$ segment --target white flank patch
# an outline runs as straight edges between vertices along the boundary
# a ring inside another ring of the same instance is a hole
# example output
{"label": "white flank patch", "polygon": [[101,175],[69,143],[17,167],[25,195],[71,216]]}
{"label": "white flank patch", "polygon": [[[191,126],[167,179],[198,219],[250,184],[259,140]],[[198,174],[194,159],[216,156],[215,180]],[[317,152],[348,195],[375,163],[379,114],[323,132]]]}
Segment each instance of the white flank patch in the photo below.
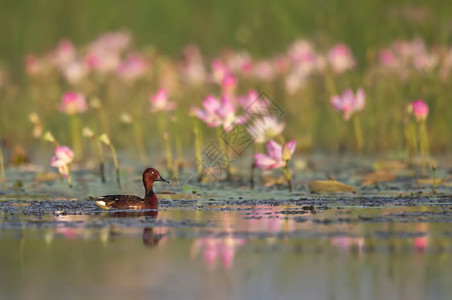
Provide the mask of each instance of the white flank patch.
{"label": "white flank patch", "polygon": [[100,208],[104,209],[108,209],[110,208],[106,206],[106,202],[104,201],[95,201],[95,205],[99,207]]}

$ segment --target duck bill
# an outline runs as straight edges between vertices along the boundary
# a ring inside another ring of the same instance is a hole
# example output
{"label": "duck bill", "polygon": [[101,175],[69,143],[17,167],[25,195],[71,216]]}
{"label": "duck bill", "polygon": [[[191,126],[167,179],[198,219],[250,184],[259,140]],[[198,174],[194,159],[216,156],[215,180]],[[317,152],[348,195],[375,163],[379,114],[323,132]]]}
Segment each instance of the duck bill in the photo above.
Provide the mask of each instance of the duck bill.
{"label": "duck bill", "polygon": [[156,181],[164,182],[167,183],[171,183],[169,181],[165,179],[159,174],[159,176]]}

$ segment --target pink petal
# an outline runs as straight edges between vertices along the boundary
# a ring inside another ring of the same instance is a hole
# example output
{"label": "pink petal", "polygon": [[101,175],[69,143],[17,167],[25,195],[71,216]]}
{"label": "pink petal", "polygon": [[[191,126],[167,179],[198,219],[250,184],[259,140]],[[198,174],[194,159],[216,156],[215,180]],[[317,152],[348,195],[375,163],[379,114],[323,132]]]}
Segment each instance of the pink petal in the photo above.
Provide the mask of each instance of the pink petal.
{"label": "pink petal", "polygon": [[165,102],[167,98],[167,91],[164,89],[160,89],[151,99],[152,102],[155,103],[161,102]]}
{"label": "pink petal", "polygon": [[293,152],[294,153],[296,145],[296,142],[297,141],[293,140],[287,143],[286,144],[286,145],[288,148],[292,156]]}
{"label": "pink petal", "polygon": [[363,89],[361,88],[359,89],[358,89],[356,97],[355,111],[360,111],[364,109],[365,105],[365,94]]}
{"label": "pink petal", "polygon": [[209,112],[213,112],[217,110],[220,106],[220,102],[214,97],[209,95],[209,96],[206,97],[202,104],[205,109]]}
{"label": "pink petal", "polygon": [[220,116],[224,118],[225,118],[230,114],[234,114],[235,112],[235,108],[230,97],[225,95],[221,97],[221,107],[216,110],[216,113]]}
{"label": "pink petal", "polygon": [[248,93],[248,100],[251,102],[253,102],[259,99],[258,98],[259,95],[256,90],[250,90]]}
{"label": "pink petal", "polygon": [[270,157],[265,154],[261,153],[258,153],[254,155],[254,159],[256,160],[256,168],[266,170],[272,169],[275,164],[277,163],[274,159]]}
{"label": "pink petal", "polygon": [[277,161],[277,162],[282,161],[282,146],[273,140],[270,140],[266,145],[267,151],[270,157]]}
{"label": "pink petal", "polygon": [[335,95],[336,96],[331,97],[331,102],[334,108],[338,110],[342,110],[343,109],[342,100],[339,96]]}

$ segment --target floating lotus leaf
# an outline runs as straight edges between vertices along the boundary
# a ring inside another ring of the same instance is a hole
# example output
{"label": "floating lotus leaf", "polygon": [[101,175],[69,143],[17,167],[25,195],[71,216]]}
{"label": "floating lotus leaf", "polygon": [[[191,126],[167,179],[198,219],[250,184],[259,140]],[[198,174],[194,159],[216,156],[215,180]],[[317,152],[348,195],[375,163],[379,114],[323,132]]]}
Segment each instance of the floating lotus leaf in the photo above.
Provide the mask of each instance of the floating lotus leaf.
{"label": "floating lotus leaf", "polygon": [[373,166],[374,170],[379,171],[400,171],[406,169],[407,165],[403,162],[401,161],[393,160],[391,161],[382,161],[376,162]]}
{"label": "floating lotus leaf", "polygon": [[397,177],[396,175],[390,172],[384,171],[378,171],[371,173],[367,174],[362,177],[362,184],[365,185],[371,185],[380,182],[389,182],[394,181]]}
{"label": "floating lotus leaf", "polygon": [[449,181],[449,179],[444,179],[438,178],[433,181],[433,178],[429,178],[425,179],[419,179],[416,181],[418,186],[423,185],[431,185],[436,184],[434,185],[439,185],[441,184]]}
{"label": "floating lotus leaf", "polygon": [[332,180],[314,180],[316,181],[311,181],[308,185],[309,188],[312,193],[325,193],[346,192],[354,192],[357,190],[352,186],[348,185],[338,181]]}

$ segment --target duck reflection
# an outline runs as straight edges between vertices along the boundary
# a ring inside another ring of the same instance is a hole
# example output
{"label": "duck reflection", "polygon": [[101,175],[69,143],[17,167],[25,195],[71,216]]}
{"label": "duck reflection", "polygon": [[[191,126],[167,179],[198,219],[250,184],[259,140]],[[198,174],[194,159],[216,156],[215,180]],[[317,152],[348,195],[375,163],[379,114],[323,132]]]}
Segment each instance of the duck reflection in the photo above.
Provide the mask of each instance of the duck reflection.
{"label": "duck reflection", "polygon": [[[140,211],[131,210],[129,211],[121,211],[113,212],[109,213],[109,217],[114,218],[140,218],[144,217],[144,219],[148,221],[153,220],[157,220],[158,216],[158,205],[156,202],[153,206],[146,210]],[[156,247],[160,242],[166,235],[166,234],[162,232],[161,228],[147,227],[143,228],[142,238],[143,244],[148,247]]]}

